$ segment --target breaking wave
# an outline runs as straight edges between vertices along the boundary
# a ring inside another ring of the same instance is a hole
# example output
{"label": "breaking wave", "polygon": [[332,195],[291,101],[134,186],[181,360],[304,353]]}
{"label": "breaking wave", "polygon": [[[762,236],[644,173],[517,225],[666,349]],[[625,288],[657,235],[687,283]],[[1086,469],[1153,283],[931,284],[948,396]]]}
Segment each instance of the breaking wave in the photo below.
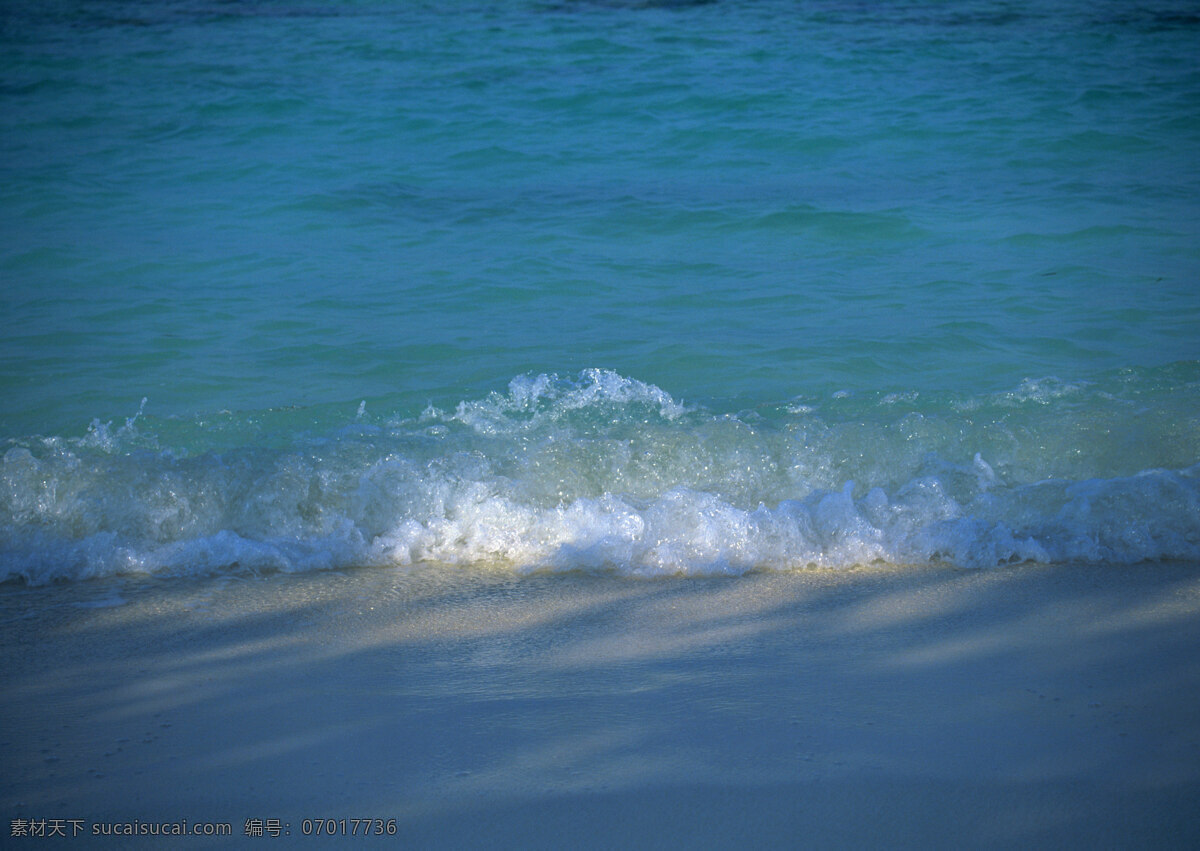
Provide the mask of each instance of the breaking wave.
{"label": "breaking wave", "polygon": [[699,574],[938,562],[979,569],[1016,562],[1117,561],[1200,558],[1200,419],[1195,364],[1170,371],[1121,373],[1089,385],[1033,379],[1008,392],[961,396],[901,392],[800,397],[750,411],[721,411],[678,401],[659,387],[599,369],[572,377],[518,376],[504,392],[411,416],[374,416],[364,401],[326,429],[283,420],[265,433],[261,414],[225,414],[180,421],[137,414],[118,427],[97,422],[81,437],[41,436],[9,440],[0,460],[0,578],[37,584],[118,574],[182,575],[438,563],[519,570],[608,570],[638,575]]}

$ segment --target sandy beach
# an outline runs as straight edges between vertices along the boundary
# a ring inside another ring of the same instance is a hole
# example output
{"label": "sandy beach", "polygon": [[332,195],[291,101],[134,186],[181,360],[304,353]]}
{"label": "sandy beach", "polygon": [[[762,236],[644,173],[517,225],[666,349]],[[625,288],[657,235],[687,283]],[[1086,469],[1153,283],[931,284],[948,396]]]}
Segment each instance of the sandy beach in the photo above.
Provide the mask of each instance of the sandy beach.
{"label": "sandy beach", "polygon": [[522,0],[511,2],[228,0],[3,0],[0,15],[0,814],[0,846],[154,849],[349,845],[444,851],[559,849],[1200,849],[1200,1]]}
{"label": "sandy beach", "polygon": [[[927,567],[756,574],[726,578],[646,580],[592,574],[514,575],[428,568],[210,579],[128,580],[0,589],[0,700],[3,810],[15,825],[57,820],[84,842],[101,823],[229,823],[231,838],[188,837],[186,846],[262,844],[274,829],[296,840],[322,824],[360,844],[367,818],[413,848],[501,847],[1196,847],[1200,827],[1200,564],[1155,564],[1023,566],[985,571]],[[163,843],[161,839],[108,838],[109,846]],[[259,823],[269,835],[247,837]]]}

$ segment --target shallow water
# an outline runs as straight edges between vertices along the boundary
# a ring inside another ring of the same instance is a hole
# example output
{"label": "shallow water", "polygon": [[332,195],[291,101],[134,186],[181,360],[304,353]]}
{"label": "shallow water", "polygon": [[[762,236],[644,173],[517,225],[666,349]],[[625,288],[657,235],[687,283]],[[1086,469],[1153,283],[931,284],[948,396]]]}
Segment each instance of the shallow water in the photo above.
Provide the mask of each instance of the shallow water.
{"label": "shallow water", "polygon": [[974,2],[817,2],[390,4],[366,1],[326,9],[295,3],[9,4],[0,20],[0,303],[5,326],[0,345],[0,575],[34,582],[126,572],[187,573],[441,562],[678,573],[937,560],[978,567],[1017,561],[1190,559],[1200,555],[1200,322],[1200,19],[1188,3]]}

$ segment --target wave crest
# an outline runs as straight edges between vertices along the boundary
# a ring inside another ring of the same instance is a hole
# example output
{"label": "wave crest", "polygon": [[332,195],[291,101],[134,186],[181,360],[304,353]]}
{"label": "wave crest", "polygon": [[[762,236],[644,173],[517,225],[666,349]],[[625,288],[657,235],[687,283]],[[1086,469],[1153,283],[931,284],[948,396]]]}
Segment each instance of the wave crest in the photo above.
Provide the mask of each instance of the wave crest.
{"label": "wave crest", "polygon": [[[295,571],[369,565],[502,565],[515,570],[612,570],[640,575],[734,573],[764,569],[945,562],[967,567],[1077,560],[1117,562],[1200,557],[1200,464],[1121,471],[1133,453],[1133,436],[1163,457],[1187,457],[1191,444],[1181,439],[1172,396],[1159,417],[1144,392],[1133,405],[1087,406],[1088,388],[1028,384],[990,404],[987,399],[965,411],[954,401],[913,410],[884,395],[874,407],[779,406],[772,415],[717,413],[682,405],[660,388],[603,370],[587,370],[574,380],[545,375],[513,379],[507,393],[460,403],[452,414],[430,409],[417,419],[366,422],[361,405],[351,421],[325,435],[296,432],[286,440],[199,451],[163,447],[159,426],[140,412],[117,429],[95,425],[85,437],[15,440],[0,458],[0,578],[37,583],[129,573],[186,574],[231,571]],[[1096,431],[1097,421],[1106,425],[1090,447],[1063,458],[1061,435]]]}

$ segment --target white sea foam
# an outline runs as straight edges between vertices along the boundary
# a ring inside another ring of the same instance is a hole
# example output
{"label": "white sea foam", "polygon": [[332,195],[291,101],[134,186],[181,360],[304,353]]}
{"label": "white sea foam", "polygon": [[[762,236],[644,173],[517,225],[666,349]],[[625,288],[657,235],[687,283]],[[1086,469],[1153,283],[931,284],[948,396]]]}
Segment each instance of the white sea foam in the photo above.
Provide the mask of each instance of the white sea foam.
{"label": "white sea foam", "polygon": [[[1146,415],[1113,420],[1112,408],[1079,408],[1086,388],[1069,391],[1072,406],[1056,408],[1059,393],[1019,392],[977,404],[968,417],[949,404],[899,412],[891,395],[848,419],[832,420],[811,408],[763,422],[686,407],[655,386],[594,369],[572,380],[546,376],[514,378],[507,393],[379,427],[354,421],[321,438],[297,437],[288,445],[250,445],[224,450],[162,448],[142,412],[117,429],[95,426],[82,438],[15,441],[0,458],[0,577],[36,583],[128,573],[172,574],[309,570],[358,565],[492,565],[517,570],[611,570],[639,575],[737,573],[753,570],[940,561],[967,567],[1076,560],[1116,562],[1200,557],[1200,464],[1144,465],[1145,460],[1188,460],[1196,437],[1180,438],[1177,422]],[[1092,435],[1098,421],[1105,427],[1090,444],[1063,451],[1071,435]]]}

